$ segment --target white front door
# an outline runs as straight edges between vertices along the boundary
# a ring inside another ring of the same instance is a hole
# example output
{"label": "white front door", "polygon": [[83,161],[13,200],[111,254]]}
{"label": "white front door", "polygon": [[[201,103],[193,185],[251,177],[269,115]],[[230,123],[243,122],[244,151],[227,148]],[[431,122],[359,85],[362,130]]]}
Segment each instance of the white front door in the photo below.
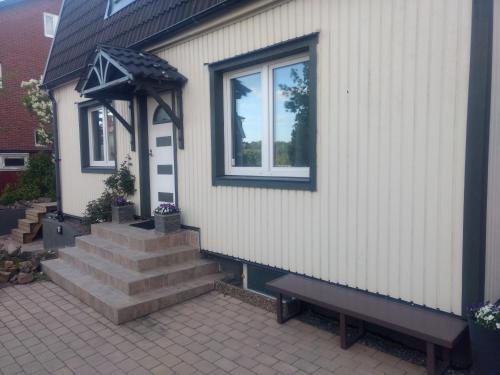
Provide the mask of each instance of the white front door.
{"label": "white front door", "polygon": [[[153,98],[148,98],[148,120],[149,126],[148,130],[149,138],[149,146],[150,150],[149,155],[150,176],[151,210],[153,215],[155,208],[161,203],[175,203],[175,177],[174,148],[174,137],[173,124],[166,113],[157,103]],[[167,103],[171,103],[171,95],[162,95],[162,97]]]}

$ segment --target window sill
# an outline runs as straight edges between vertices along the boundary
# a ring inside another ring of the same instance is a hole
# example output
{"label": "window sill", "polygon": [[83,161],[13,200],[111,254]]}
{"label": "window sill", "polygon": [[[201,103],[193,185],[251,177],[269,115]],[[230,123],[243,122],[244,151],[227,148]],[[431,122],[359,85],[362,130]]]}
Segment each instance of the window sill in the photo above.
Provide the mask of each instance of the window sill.
{"label": "window sill", "polygon": [[281,177],[271,177],[267,176],[263,177],[259,176],[235,176],[226,175],[222,176],[217,176],[213,178],[213,186],[223,186],[250,187],[261,188],[278,189],[297,190],[316,191],[316,187],[311,178]]}
{"label": "window sill", "polygon": [[88,166],[90,167],[82,167],[81,170],[82,173],[101,174],[111,174],[116,171],[116,167],[94,167]]}

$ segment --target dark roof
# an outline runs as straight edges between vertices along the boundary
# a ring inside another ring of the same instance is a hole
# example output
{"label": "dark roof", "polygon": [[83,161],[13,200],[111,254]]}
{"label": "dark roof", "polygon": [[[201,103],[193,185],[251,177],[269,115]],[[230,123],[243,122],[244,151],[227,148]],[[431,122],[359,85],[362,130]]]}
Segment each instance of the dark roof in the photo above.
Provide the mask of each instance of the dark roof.
{"label": "dark roof", "polygon": [[92,53],[98,43],[102,43],[119,47],[136,48],[142,48],[178,31],[198,22],[210,16],[218,15],[229,7],[246,0],[137,0],[128,6],[107,18],[105,16],[108,0],[64,0],[57,32],[49,57],[44,78],[44,84],[48,87],[54,87],[75,78],[79,77],[87,61],[88,55]]}
{"label": "dark roof", "polygon": [[111,60],[122,68],[133,81],[146,80],[169,82],[178,84],[182,84],[187,81],[186,77],[179,73],[176,68],[172,66],[166,61],[153,54],[124,48],[119,48],[106,45],[98,45],[95,51],[91,56],[89,63],[84,74],[76,86],[76,90],[80,91],[84,86],[90,73],[95,65],[96,56],[102,52],[108,56]]}

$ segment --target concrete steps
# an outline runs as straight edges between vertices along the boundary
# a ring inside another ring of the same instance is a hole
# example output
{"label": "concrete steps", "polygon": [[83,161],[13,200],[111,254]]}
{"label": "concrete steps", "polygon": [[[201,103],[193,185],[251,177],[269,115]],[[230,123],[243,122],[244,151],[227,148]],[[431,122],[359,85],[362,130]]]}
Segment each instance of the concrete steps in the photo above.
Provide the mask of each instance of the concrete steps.
{"label": "concrete steps", "polygon": [[90,235],[78,237],[74,247],[64,248],[59,251],[59,259],[43,262],[43,269],[53,281],[104,315],[117,324],[151,313],[159,309],[212,290],[215,281],[221,279],[222,275],[218,273],[218,263],[200,257],[198,234],[193,231],[182,230],[167,235],[122,224],[104,223],[92,226]]}
{"label": "concrete steps", "polygon": [[81,249],[105,259],[109,260],[131,270],[140,271],[146,271],[161,266],[166,266],[178,263],[186,262],[197,258],[200,251],[196,248],[188,245],[173,247],[148,253],[131,250],[128,247],[116,244],[113,242],[94,235],[85,236],[77,237],[75,245]]}
{"label": "concrete steps", "polygon": [[18,219],[18,228],[13,229],[11,232],[12,235],[15,240],[23,244],[32,242],[35,237],[36,237],[42,226],[42,219],[45,214],[52,211],[56,210],[57,206],[55,202],[51,202],[47,203],[36,203],[32,205],[32,208],[27,209],[25,215],[25,219]]}
{"label": "concrete steps", "polygon": [[76,269],[70,265],[59,259],[55,259],[43,262],[44,270],[54,283],[62,287],[73,295],[105,316],[116,324],[121,324],[178,303],[185,301],[213,290],[215,281],[222,279],[222,274],[214,274],[194,279],[187,282],[170,287],[158,289],[136,295],[130,296],[102,283],[91,276]]}

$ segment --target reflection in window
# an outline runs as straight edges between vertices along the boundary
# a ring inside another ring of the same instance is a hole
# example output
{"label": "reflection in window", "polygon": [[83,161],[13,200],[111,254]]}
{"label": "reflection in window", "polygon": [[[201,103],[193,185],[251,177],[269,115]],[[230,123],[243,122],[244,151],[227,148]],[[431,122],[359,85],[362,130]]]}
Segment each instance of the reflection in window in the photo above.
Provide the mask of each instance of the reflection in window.
{"label": "reflection in window", "polygon": [[262,107],[261,76],[260,72],[236,78],[231,80],[231,87],[234,109],[232,118],[233,126],[233,166],[240,167],[260,167],[262,163]]}
{"label": "reflection in window", "polygon": [[273,104],[274,166],[281,167],[302,167],[309,166],[308,133],[309,101],[309,62],[306,61],[273,69]]}
{"label": "reflection in window", "polygon": [[89,130],[90,140],[89,144],[90,148],[91,165],[98,166],[114,165],[116,152],[115,127],[114,117],[110,112],[101,107],[89,110]]}

